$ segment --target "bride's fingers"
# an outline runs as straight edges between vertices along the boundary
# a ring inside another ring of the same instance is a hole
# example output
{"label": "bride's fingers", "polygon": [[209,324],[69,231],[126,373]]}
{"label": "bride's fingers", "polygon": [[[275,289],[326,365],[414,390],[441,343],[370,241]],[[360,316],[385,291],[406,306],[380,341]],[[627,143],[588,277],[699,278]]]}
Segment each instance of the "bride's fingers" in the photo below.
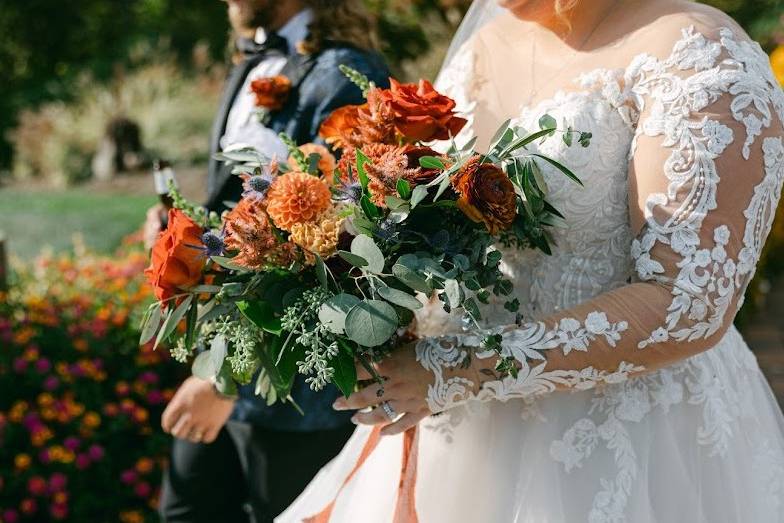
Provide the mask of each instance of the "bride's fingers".
{"label": "bride's fingers", "polygon": [[[368,411],[356,412],[351,419],[353,423],[358,424],[369,425],[388,424],[394,422],[389,417],[381,405],[380,405]],[[390,401],[388,402],[394,413],[400,413],[405,412],[405,405],[396,401]]]}
{"label": "bride's fingers", "polygon": [[407,413],[395,422],[381,429],[381,436],[387,436],[399,434],[415,426],[423,419],[427,417],[430,413],[426,411],[416,413],[412,412]]}
{"label": "bride's fingers", "polygon": [[357,361],[355,364],[357,376],[357,380],[368,380],[373,379],[373,377],[366,367],[361,362]]}
{"label": "bride's fingers", "polygon": [[348,398],[342,397],[337,399],[333,404],[334,410],[357,410],[376,405],[384,401],[383,396],[379,396],[379,393],[382,389],[381,385],[374,383],[354,393]]}

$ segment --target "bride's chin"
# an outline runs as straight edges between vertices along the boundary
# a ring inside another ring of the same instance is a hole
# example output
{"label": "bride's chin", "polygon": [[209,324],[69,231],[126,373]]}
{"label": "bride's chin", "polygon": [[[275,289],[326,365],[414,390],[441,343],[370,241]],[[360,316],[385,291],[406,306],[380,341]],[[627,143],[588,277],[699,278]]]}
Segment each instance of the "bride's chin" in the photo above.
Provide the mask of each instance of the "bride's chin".
{"label": "bride's chin", "polygon": [[534,21],[546,17],[551,17],[554,12],[554,0],[496,0],[499,6],[508,10],[521,19]]}

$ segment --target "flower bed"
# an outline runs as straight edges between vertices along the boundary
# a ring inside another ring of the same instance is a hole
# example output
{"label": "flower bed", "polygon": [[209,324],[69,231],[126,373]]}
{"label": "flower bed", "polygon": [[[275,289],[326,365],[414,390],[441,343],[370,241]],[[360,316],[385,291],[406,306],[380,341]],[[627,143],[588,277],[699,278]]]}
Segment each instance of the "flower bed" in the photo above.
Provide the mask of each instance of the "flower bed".
{"label": "flower bed", "polygon": [[42,256],[29,268],[17,270],[11,291],[0,298],[0,443],[0,517],[2,523],[29,521],[116,521],[132,523],[154,521],[161,471],[170,441],[158,428],[161,412],[177,381],[177,370],[165,362],[167,351],[153,352],[150,347],[138,348],[137,310],[151,299],[147,286],[140,284],[140,275],[146,263],[146,255],[137,247],[127,246],[111,259],[82,252],[65,256]]}

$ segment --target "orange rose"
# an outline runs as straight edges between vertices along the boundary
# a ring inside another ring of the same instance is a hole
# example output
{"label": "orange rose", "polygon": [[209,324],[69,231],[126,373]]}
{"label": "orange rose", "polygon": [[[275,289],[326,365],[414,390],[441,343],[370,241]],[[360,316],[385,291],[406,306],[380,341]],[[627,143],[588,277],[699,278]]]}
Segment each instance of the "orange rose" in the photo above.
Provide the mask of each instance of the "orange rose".
{"label": "orange rose", "polygon": [[202,246],[201,237],[203,230],[181,211],[177,209],[170,209],[168,216],[168,227],[159,236],[152,250],[151,264],[145,271],[145,275],[154,289],[155,296],[162,301],[170,298],[184,288],[192,287],[201,281],[204,258],[197,247]]}
{"label": "orange rose", "polygon": [[453,187],[459,196],[457,206],[472,220],[479,223],[484,223],[490,233],[494,234],[511,226],[516,216],[517,202],[513,184],[505,172],[494,164],[480,162],[480,157],[476,156],[467,161],[465,165],[453,176],[451,182]]}
{"label": "orange rose", "polygon": [[456,135],[466,123],[465,119],[456,116],[454,111],[456,103],[452,99],[437,92],[428,80],[420,80],[419,84],[402,84],[390,78],[391,88],[386,90],[380,90],[380,99],[391,108],[394,124],[397,130],[406,139],[412,142],[421,141],[444,140]]}
{"label": "orange rose", "polygon": [[324,120],[319,129],[319,135],[329,144],[336,148],[342,148],[355,143],[354,133],[359,126],[359,115],[360,109],[368,107],[366,103],[364,106],[354,105],[349,105],[339,108],[332,112],[328,118]]}
{"label": "orange rose", "polygon": [[272,111],[276,111],[282,109],[287,100],[292,87],[290,79],[282,75],[255,79],[251,83],[251,90],[256,98],[255,103],[257,107],[263,108]]}

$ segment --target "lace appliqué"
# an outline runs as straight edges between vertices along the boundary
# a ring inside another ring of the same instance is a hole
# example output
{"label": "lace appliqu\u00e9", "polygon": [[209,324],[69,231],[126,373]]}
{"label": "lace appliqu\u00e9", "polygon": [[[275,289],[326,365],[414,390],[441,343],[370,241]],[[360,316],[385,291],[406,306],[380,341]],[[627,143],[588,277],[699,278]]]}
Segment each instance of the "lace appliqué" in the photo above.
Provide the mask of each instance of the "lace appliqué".
{"label": "lace appliqu\u00e9", "polygon": [[[714,247],[700,248],[700,232],[705,216],[717,207],[716,194],[720,176],[715,162],[734,139],[732,129],[705,116],[699,119],[692,117],[728,94],[733,96],[729,107],[733,117],[744,125],[747,133],[742,152],[744,158],[749,159],[750,148],[763,129],[770,126],[774,110],[783,115],[784,96],[776,85],[765,56],[757,44],[736,42],[731,31],[725,28],[720,30],[720,41],[711,41],[691,27],[683,31],[683,37],[674,47],[672,55],[664,62],[645,54],[636,59],[628,71],[626,80],[630,85],[640,111],[644,108],[646,95],[653,102],[649,117],[639,125],[635,140],[642,134],[650,137],[663,136],[662,146],[672,150],[662,169],[670,182],[666,194],[650,194],[646,203],[646,227],[641,237],[633,242],[632,255],[639,278],[644,281],[655,280],[673,284],[673,300],[667,311],[665,324],[639,343],[640,348],[671,340],[690,341],[711,336],[722,326],[733,298],[742,292],[749,280],[774,214],[766,210],[764,221],[754,209],[759,210],[762,205],[756,190],[748,212],[755,216],[747,224],[744,246],[737,260],[728,257],[726,250],[730,237],[729,229],[722,225],[714,230]],[[663,277],[665,268],[650,255],[656,244],[666,245],[683,258],[678,264],[680,271],[673,283]],[[655,208],[676,204],[677,208],[662,224],[654,216]],[[767,157],[775,146],[765,139],[766,169]],[[693,70],[693,74],[682,78],[676,72]],[[776,183],[766,175],[766,180],[758,188]],[[767,196],[775,202],[779,196]],[[727,58],[719,59],[726,50]]]}
{"label": "lace appliqu\u00e9", "polygon": [[[579,370],[547,370],[544,351],[560,348],[565,356],[572,351],[587,351],[590,342],[601,336],[610,346],[614,346],[628,326],[626,322],[611,323],[603,312],[588,313],[584,323],[572,318],[562,318],[552,330],[542,322],[530,323],[518,329],[508,330],[502,334],[500,356],[514,358],[519,364],[518,376],[506,375],[499,379],[482,381],[478,392],[473,391],[477,384],[461,375],[444,379],[444,369],[457,369],[470,361],[468,348],[480,348],[481,339],[477,335],[424,338],[416,345],[417,360],[434,374],[434,383],[429,386],[427,401],[432,413],[441,412],[471,399],[483,401],[496,400],[505,401],[515,398],[530,398],[551,392],[559,388],[570,388],[578,390],[588,390],[600,384],[618,383],[625,380],[629,374],[643,372],[643,367],[621,362],[617,369],[611,372],[590,367]],[[475,358],[482,360],[499,356],[495,351],[474,351]]]}

